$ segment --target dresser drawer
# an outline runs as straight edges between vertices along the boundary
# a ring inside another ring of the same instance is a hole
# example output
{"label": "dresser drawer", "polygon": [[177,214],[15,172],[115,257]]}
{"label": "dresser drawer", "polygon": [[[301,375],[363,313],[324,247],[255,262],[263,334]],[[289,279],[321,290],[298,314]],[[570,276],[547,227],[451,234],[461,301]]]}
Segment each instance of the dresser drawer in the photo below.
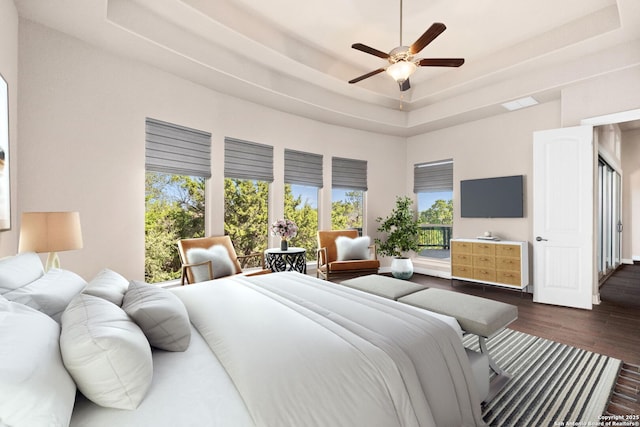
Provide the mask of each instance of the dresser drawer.
{"label": "dresser drawer", "polygon": [[480,239],[458,239],[452,238],[450,242],[451,256],[451,276],[458,280],[472,282],[480,282],[490,286],[493,285],[524,290],[529,283],[529,269],[528,242],[488,240]]}
{"label": "dresser drawer", "polygon": [[512,285],[517,286],[521,286],[521,276],[519,272],[503,271],[496,271],[496,281],[502,284]]}
{"label": "dresser drawer", "polygon": [[473,279],[474,277],[473,269],[471,266],[459,265],[453,265],[452,268],[452,276],[468,278]]}
{"label": "dresser drawer", "polygon": [[496,265],[496,259],[494,256],[484,255],[478,255],[474,254],[473,257],[473,266],[476,267],[481,267],[495,269]]}
{"label": "dresser drawer", "polygon": [[498,256],[511,257],[515,257],[520,258],[520,248],[518,245],[498,244],[497,246],[496,244],[495,255]]}
{"label": "dresser drawer", "polygon": [[472,252],[472,242],[451,241],[451,253],[454,254],[471,254]]}
{"label": "dresser drawer", "polygon": [[455,265],[461,265],[472,266],[473,264],[473,256],[469,254],[452,254],[451,257],[451,262],[452,266]]}
{"label": "dresser drawer", "polygon": [[505,257],[496,257],[496,270],[503,270],[520,273],[521,263],[519,258]]}
{"label": "dresser drawer", "polygon": [[480,268],[474,268],[474,279],[484,281],[496,282],[496,272],[494,269]]}
{"label": "dresser drawer", "polygon": [[492,256],[495,255],[495,246],[497,245],[490,243],[473,243],[472,246],[473,254],[479,254],[488,255]]}

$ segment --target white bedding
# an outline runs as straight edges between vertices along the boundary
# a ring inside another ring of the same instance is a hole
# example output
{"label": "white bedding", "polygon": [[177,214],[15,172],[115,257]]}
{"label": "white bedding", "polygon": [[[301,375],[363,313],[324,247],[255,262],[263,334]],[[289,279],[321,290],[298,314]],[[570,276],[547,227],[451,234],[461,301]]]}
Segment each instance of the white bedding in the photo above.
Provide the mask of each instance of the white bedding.
{"label": "white bedding", "polygon": [[236,277],[174,289],[185,304],[194,327],[191,346],[185,353],[153,352],[154,376],[150,392],[136,411],[124,411],[101,408],[81,398],[77,401],[71,426],[250,426],[422,426],[467,426],[484,425],[480,417],[480,404],[473,377],[460,339],[461,331],[455,320],[444,316],[430,316],[422,310],[296,273],[286,272],[248,278]]}
{"label": "white bedding", "polygon": [[192,328],[191,342],[186,352],[171,352],[153,349],[153,380],[149,392],[138,408],[132,411],[99,407],[78,393],[70,425],[74,427],[140,427],[147,426],[188,427],[220,426],[245,427],[254,426],[241,398],[230,379],[197,330]]}

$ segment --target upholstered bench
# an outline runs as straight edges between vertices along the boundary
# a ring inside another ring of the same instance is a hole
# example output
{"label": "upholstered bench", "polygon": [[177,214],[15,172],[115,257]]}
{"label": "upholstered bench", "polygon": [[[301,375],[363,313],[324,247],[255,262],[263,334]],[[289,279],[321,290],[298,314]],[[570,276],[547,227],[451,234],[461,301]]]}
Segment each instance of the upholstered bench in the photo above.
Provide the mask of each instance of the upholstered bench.
{"label": "upholstered bench", "polygon": [[[428,289],[425,287],[405,280],[401,280],[386,276],[380,275],[367,275],[343,281],[340,284],[363,291],[382,297],[394,300],[398,300],[415,293],[419,293]],[[489,364],[487,355],[469,349],[465,349],[472,371],[477,383],[479,395],[481,400],[485,400],[489,394],[490,389],[489,378]]]}
{"label": "upholstered bench", "polygon": [[395,300],[421,290],[425,290],[425,287],[405,280],[401,280],[386,276],[380,275],[368,275],[342,281],[340,284],[386,298]]}
{"label": "upholstered bench", "polygon": [[518,311],[516,306],[479,297],[435,288],[430,288],[399,298],[398,301],[438,313],[454,317],[466,333],[478,335],[481,352],[487,355],[489,359],[489,366],[497,374],[491,382],[491,386],[488,401],[507,383],[511,376],[500,368],[488,352],[486,346],[486,341],[518,318]]}

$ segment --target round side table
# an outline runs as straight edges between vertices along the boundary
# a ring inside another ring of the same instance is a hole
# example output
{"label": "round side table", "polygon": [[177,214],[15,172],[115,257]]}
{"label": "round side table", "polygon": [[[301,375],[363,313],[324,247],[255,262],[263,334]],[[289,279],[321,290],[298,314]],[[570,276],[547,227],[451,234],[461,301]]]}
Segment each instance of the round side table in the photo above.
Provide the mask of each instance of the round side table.
{"label": "round side table", "polygon": [[266,267],[275,272],[288,271],[295,271],[306,274],[306,249],[297,247],[289,247],[288,250],[284,251],[279,248],[272,248],[265,250],[265,259]]}

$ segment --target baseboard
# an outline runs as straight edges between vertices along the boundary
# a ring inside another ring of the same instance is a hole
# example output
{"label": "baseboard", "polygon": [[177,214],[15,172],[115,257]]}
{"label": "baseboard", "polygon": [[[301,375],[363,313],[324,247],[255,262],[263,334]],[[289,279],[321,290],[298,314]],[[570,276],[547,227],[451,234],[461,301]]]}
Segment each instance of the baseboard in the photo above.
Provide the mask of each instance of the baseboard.
{"label": "baseboard", "polygon": [[[451,276],[449,272],[439,271],[441,270],[430,269],[422,267],[414,267],[414,273],[426,275],[446,279],[451,279]],[[379,271],[381,273],[391,273],[391,267],[381,267]]]}
{"label": "baseboard", "polygon": [[627,264],[632,265],[635,263],[640,263],[640,259],[636,261],[633,259],[621,259],[621,263],[623,264]]}
{"label": "baseboard", "polygon": [[451,279],[451,275],[450,272],[441,271],[441,270],[430,269],[422,267],[415,267],[414,270],[415,273],[427,275],[441,278],[446,279]]}

